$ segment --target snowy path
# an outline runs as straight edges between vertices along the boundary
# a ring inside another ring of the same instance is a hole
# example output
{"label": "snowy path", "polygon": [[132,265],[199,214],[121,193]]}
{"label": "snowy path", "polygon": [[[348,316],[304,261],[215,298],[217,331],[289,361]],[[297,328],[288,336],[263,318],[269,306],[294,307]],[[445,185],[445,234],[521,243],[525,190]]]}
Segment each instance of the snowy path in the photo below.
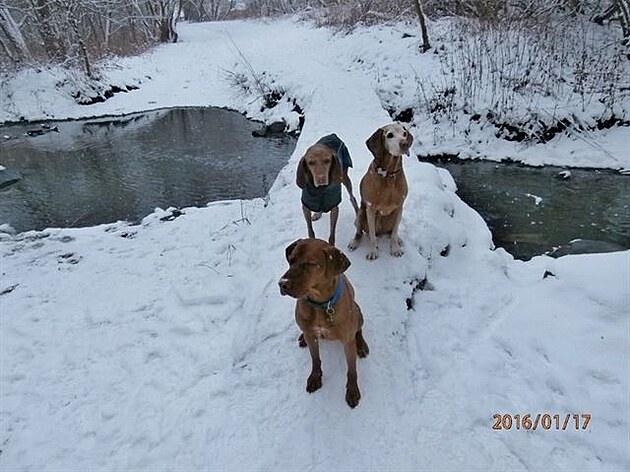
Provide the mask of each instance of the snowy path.
{"label": "snowy path", "polygon": [[[306,233],[293,174],[300,155],[317,138],[333,130],[345,140],[356,164],[351,175],[356,187],[370,159],[364,142],[373,130],[389,121],[369,79],[346,68],[328,34],[286,21],[268,24],[248,23],[191,25],[182,31],[182,44],[161,47],[134,67],[153,68],[146,88],[95,106],[95,115],[156,106],[203,104],[238,106],[221,74],[238,60],[227,31],[257,70],[270,72],[305,107],[306,121],[295,152],[271,189],[270,201],[220,202],[203,209],[190,209],[173,221],[160,221],[166,212],[156,211],[135,228],[120,224],[77,230],[55,230],[0,239],[1,470],[442,470],[624,470],[630,464],[629,429],[628,279],[630,252],[518,262],[502,251],[490,251],[491,237],[481,218],[457,198],[451,176],[433,166],[406,160],[410,189],[401,231],[408,252],[400,259],[391,258],[381,243],[381,257],[372,263],[365,260],[365,245],[349,255],[352,263],[348,273],[366,318],[365,335],[372,353],[357,366],[362,397],[359,407],[351,411],[344,402],[345,364],[340,346],[329,343],[322,348],[324,387],[312,396],[303,391],[310,364],[308,352],[297,348],[292,299],[279,296],[276,281],[286,268],[284,247]],[[492,431],[492,414],[497,413],[592,413],[592,427],[587,431]],[[343,201],[337,238],[342,249],[353,235],[351,206]],[[277,28],[283,29],[282,57],[267,39]],[[325,236],[328,218],[317,223],[316,234]],[[426,278],[425,289],[411,293],[418,282]],[[408,297],[413,297],[414,310],[407,310]]]}

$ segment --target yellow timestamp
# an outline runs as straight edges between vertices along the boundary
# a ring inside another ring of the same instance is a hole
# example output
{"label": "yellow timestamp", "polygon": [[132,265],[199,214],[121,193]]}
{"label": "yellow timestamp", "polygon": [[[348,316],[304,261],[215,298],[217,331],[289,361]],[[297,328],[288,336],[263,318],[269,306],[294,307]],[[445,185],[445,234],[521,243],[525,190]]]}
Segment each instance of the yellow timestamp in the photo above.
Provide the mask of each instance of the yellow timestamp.
{"label": "yellow timestamp", "polygon": [[497,413],[492,415],[493,420],[492,429],[497,430],[508,431],[513,429],[520,430],[535,430],[539,429],[546,430],[588,430],[591,422],[591,414],[587,413],[578,414],[574,413],[561,414],[557,413],[553,414],[549,413],[523,414]]}

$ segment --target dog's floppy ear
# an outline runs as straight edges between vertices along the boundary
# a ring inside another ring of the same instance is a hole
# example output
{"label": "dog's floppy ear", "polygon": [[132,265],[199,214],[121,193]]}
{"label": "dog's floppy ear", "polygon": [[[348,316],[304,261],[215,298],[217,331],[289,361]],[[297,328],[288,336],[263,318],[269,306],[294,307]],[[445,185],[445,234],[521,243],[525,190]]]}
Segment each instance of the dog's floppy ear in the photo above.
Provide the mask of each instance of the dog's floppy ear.
{"label": "dog's floppy ear", "polygon": [[342,173],[342,167],[339,159],[335,152],[331,156],[331,166],[329,172],[329,183],[338,183],[338,184],[342,183],[343,176]]}
{"label": "dog's floppy ear", "polygon": [[413,143],[414,139],[413,135],[412,135],[406,127],[404,127],[404,128],[407,133],[407,138],[408,148],[410,149]]}
{"label": "dog's floppy ear", "polygon": [[383,141],[383,130],[384,129],[380,128],[374,132],[366,142],[366,145],[376,159],[380,159],[384,155],[385,151]]}
{"label": "dog's floppy ear", "polygon": [[325,249],[326,255],[326,269],[330,276],[338,275],[346,271],[350,267],[351,263],[344,253],[335,247],[330,245]]}
{"label": "dog's floppy ear", "polygon": [[310,181],[311,184],[313,182],[311,174],[306,163],[305,155],[300,160],[297,168],[296,177],[296,183],[298,187],[304,189]]}
{"label": "dog's floppy ear", "polygon": [[289,259],[289,258],[296,246],[301,240],[300,238],[289,245],[285,250],[285,257],[287,260],[288,263]]}

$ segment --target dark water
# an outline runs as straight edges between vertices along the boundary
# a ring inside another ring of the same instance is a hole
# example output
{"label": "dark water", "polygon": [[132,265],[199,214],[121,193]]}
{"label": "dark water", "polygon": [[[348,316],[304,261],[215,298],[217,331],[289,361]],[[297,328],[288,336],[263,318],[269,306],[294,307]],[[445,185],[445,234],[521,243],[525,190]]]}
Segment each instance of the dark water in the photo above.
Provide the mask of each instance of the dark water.
{"label": "dark water", "polygon": [[[508,163],[497,163],[485,161],[463,161],[444,159],[432,160],[435,164],[448,170],[453,176],[457,184],[459,196],[482,216],[492,232],[495,245],[504,248],[516,257],[525,260],[567,244],[574,239],[584,239],[613,243],[626,249],[630,247],[630,176],[607,170],[570,169],[571,179],[565,180],[556,178],[562,168],[554,167],[535,168]],[[542,198],[537,205],[535,196]]]}
{"label": "dark water", "polygon": [[[211,201],[240,198],[245,199],[264,196],[294,149],[297,140],[285,135],[268,138],[253,138],[250,132],[262,126],[248,120],[236,112],[213,108],[182,108],[156,111],[122,117],[47,123],[60,130],[33,137],[24,136],[27,130],[39,129],[39,125],[12,125],[0,127],[0,164],[12,171],[19,171],[23,178],[18,183],[0,190],[0,224],[7,223],[18,231],[56,227],[88,226],[121,220],[136,222],[158,207],[202,206]],[[16,137],[8,140],[2,136]]]}
{"label": "dark water", "polygon": [[[56,227],[88,226],[121,220],[136,222],[158,207],[203,206],[210,201],[264,196],[295,147],[296,139],[284,135],[270,138],[254,138],[251,134],[259,125],[234,112],[212,108],[184,108],[162,110],[123,117],[47,123],[59,130],[32,137],[25,136],[25,131],[42,128],[38,125],[13,125],[0,127],[0,164],[9,170],[0,173],[0,188],[8,176],[21,175],[21,180],[0,190],[0,224],[8,223],[18,231]],[[630,177],[612,171],[571,169],[572,176],[568,181],[555,178],[562,169],[553,167],[534,168],[505,163],[432,159],[434,163],[449,170],[456,180],[460,197],[482,215],[492,231],[495,244],[523,260],[544,253],[578,238],[613,243],[624,248],[630,248]]]}

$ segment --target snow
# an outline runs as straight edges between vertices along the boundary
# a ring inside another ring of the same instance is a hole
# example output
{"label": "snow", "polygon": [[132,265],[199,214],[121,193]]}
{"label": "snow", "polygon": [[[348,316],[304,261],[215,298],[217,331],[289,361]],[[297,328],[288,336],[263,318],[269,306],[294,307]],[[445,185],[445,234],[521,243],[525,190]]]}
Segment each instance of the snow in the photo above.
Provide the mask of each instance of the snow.
{"label": "snow", "polygon": [[536,206],[543,202],[543,198],[534,194],[526,193],[525,195],[528,197],[533,199]]}
{"label": "snow", "polygon": [[[123,222],[82,229],[56,229],[18,234],[0,231],[0,470],[298,470],[627,470],[630,466],[630,297],[630,251],[516,261],[504,249],[493,250],[490,232],[479,215],[457,198],[455,181],[445,170],[409,158],[403,161],[410,188],[399,233],[407,250],[400,259],[389,256],[384,238],[378,260],[366,261],[367,243],[347,255],[352,263],[347,273],[365,317],[364,334],[372,352],[357,364],[362,401],[353,411],[344,402],[345,362],[340,344],[322,343],[323,389],[310,395],[304,389],[311,362],[307,351],[298,349],[292,299],[280,296],[277,281],[287,268],[284,247],[306,233],[293,173],[306,147],[332,131],[346,142],[356,166],[349,173],[356,187],[371,158],[364,143],[374,130],[390,121],[370,76],[347,65],[346,59],[357,46],[394,69],[406,61],[386,55],[400,40],[369,43],[368,31],[361,32],[361,42],[287,19],[268,21],[182,25],[179,43],[161,46],[138,58],[121,59],[108,73],[118,81],[134,78],[142,82],[140,89],[86,108],[75,104],[62,92],[32,93],[51,78],[43,72],[22,78],[30,87],[12,88],[12,109],[2,109],[4,119],[22,115],[35,118],[117,114],[160,107],[195,105],[228,106],[260,117],[260,103],[233,92],[224,70],[244,70],[235,43],[254,69],[270,77],[304,108],[305,123],[294,153],[272,187],[267,205],[263,200],[213,202],[204,208],[187,208],[173,221],[162,221],[172,210],[158,209],[135,227]],[[492,430],[493,414],[592,414],[588,430]],[[354,234],[352,206],[343,199],[336,239],[343,250]],[[415,153],[425,151],[428,130],[416,127]],[[327,235],[328,217],[315,222],[316,235]],[[540,148],[541,160],[554,160],[554,146]]]}

